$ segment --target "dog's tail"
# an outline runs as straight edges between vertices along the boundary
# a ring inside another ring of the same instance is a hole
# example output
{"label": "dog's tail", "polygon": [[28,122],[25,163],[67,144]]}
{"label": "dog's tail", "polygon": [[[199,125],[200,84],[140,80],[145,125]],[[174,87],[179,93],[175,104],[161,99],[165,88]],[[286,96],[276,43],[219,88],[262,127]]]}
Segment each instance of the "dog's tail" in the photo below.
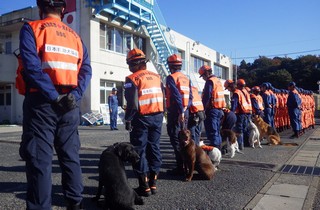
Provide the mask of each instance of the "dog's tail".
{"label": "dog's tail", "polygon": [[268,138],[269,142],[280,142],[278,143],[279,145],[281,141],[280,140],[280,136],[278,135],[269,135]]}
{"label": "dog's tail", "polygon": [[292,143],[290,142],[288,143],[284,143],[280,142],[279,145],[286,146],[298,146],[300,145],[296,143]]}

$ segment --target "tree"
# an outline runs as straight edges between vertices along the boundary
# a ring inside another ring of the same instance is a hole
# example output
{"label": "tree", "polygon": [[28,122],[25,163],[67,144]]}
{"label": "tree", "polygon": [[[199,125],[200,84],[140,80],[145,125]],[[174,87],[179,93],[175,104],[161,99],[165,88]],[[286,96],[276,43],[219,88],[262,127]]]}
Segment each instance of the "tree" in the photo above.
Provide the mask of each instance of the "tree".
{"label": "tree", "polygon": [[268,82],[272,83],[274,87],[279,88],[286,88],[287,84],[291,81],[295,81],[299,87],[302,87],[303,89],[316,91],[318,88],[317,81],[320,80],[320,56],[310,55],[301,56],[296,59],[285,57],[284,58],[278,57],[274,57],[273,60],[262,55],[251,64],[241,60],[240,69],[238,72],[238,78],[243,78],[246,82],[249,87],[262,84],[264,82]]}

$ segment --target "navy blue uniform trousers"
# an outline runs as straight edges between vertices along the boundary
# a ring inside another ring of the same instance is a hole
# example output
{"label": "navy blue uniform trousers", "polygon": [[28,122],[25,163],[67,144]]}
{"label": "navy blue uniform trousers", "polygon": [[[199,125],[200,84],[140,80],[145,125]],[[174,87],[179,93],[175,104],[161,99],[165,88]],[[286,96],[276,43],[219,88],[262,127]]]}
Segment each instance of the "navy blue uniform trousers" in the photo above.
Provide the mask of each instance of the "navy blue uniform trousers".
{"label": "navy blue uniform trousers", "polygon": [[20,156],[26,163],[27,191],[27,209],[38,209],[47,210],[51,209],[51,199],[52,183],[51,176],[52,168],[53,148],[55,148],[62,173],[62,186],[65,199],[71,204],[81,203],[83,187],[79,155],[80,143],[77,127],[79,124],[79,107],[64,114],[56,109],[52,104],[47,102],[39,93],[31,93],[25,97],[23,105],[23,130],[22,141],[20,147]]}
{"label": "navy blue uniform trousers", "polygon": [[140,157],[138,163],[133,165],[133,169],[139,174],[145,174],[149,172],[154,172],[158,174],[162,163],[162,158],[160,150],[160,142],[161,132],[163,121],[163,113],[158,113],[158,114],[142,116],[137,114],[136,115],[131,122],[132,127],[132,131],[130,133],[130,142],[134,147]]}
{"label": "navy blue uniform trousers", "polygon": [[238,144],[243,146],[244,144],[244,134],[246,130],[248,123],[248,118],[247,114],[242,114],[238,113],[237,115],[236,113],[237,120],[233,130],[237,133],[241,134],[237,137]]}
{"label": "navy blue uniform trousers", "polygon": [[301,119],[301,110],[298,108],[288,108],[288,112],[290,120],[290,124],[294,132],[298,132],[298,131],[302,130]]}
{"label": "navy blue uniform trousers", "polygon": [[204,124],[206,132],[207,137],[210,142],[210,146],[211,145],[220,149],[221,149],[222,137],[221,139],[220,131],[221,121],[224,115],[223,111],[221,109],[217,109],[211,108],[213,109],[208,109],[205,111],[206,117],[204,121]]}
{"label": "navy blue uniform trousers", "polygon": [[[180,152],[180,145],[178,137],[179,131],[181,130],[181,126],[179,122],[178,121],[179,114],[178,111],[169,111],[167,115],[167,132],[170,138],[170,142],[174,150],[175,157],[177,166],[178,168],[182,168],[183,166],[182,158]],[[185,119],[188,119],[189,117],[189,111],[188,109],[184,112],[185,114]]]}
{"label": "navy blue uniform trousers", "polygon": [[111,107],[112,111],[111,113],[110,111],[110,128],[112,129],[116,129],[117,127],[117,120],[118,110],[118,106],[113,106]]}

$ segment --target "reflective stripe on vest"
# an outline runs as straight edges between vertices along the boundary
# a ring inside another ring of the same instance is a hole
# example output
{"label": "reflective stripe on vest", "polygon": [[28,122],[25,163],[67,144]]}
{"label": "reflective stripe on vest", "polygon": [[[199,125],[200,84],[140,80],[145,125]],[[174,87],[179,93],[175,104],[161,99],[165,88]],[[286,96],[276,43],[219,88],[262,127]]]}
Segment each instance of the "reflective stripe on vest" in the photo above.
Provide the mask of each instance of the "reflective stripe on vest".
{"label": "reflective stripe on vest", "polygon": [[78,74],[82,63],[83,53],[82,43],[80,37],[70,28],[58,19],[49,17],[43,20],[32,21],[28,23],[31,27],[34,33],[36,43],[37,51],[42,63],[42,67],[43,71],[47,73],[50,77],[54,85],[71,86],[76,88],[78,81]]}
{"label": "reflective stripe on vest", "polygon": [[236,93],[238,95],[239,99],[238,107],[236,109],[235,113],[251,113],[249,112],[253,110],[252,109],[251,102],[249,93],[245,92],[245,90],[242,91],[238,89],[236,89],[234,93]]}
{"label": "reflective stripe on vest", "polygon": [[[259,95],[256,95],[252,93],[251,95],[250,93],[250,97],[255,99],[257,102],[259,108],[262,112],[264,110],[263,101],[263,97],[262,99],[261,95],[257,94]],[[252,106],[252,110],[255,114],[256,113],[254,108]]]}
{"label": "reflective stripe on vest", "polygon": [[142,115],[146,115],[155,113],[162,112],[164,111],[163,100],[164,95],[163,94],[161,86],[161,80],[159,75],[150,71],[146,70],[139,70],[132,74],[128,76],[128,77],[137,88],[138,92],[138,96],[139,112]]}
{"label": "reflective stripe on vest", "polygon": [[[173,78],[177,88],[181,96],[182,100],[182,105],[184,108],[188,106],[189,101],[190,89],[190,82],[189,78],[182,73],[178,71],[173,73],[170,76]],[[171,103],[171,97],[170,90],[167,86],[166,88],[167,106],[168,107],[169,107],[171,106],[170,101]]]}
{"label": "reflective stripe on vest", "polygon": [[213,82],[213,88],[211,98],[211,104],[213,108],[221,109],[222,108],[226,107],[226,104],[224,94],[224,90],[221,81],[217,77],[213,76],[208,78]]}
{"label": "reflective stripe on vest", "polygon": [[192,113],[196,113],[200,111],[203,111],[204,109],[204,107],[200,96],[197,88],[193,86],[192,85],[191,91],[192,89],[192,95],[193,97],[192,102],[190,108],[190,112]]}

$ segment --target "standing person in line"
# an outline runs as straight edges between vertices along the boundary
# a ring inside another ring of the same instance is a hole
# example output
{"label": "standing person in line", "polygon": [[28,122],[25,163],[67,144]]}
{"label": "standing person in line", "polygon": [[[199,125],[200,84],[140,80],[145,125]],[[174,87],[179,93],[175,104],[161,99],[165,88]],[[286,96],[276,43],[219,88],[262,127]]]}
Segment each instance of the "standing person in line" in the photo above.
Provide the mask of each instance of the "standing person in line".
{"label": "standing person in line", "polygon": [[118,106],[117,89],[118,88],[112,88],[112,92],[108,97],[108,101],[110,117],[110,129],[113,130],[118,130],[117,125]]}
{"label": "standing person in line", "polygon": [[224,115],[223,110],[226,106],[223,87],[220,79],[215,76],[212,72],[212,67],[205,65],[199,68],[199,72],[200,76],[206,81],[205,84],[202,96],[202,101],[204,106],[206,118],[205,117],[204,123],[207,137],[210,142],[210,145],[216,147],[221,150],[221,146],[222,140],[220,132],[221,121]]}
{"label": "standing person in line", "polygon": [[26,92],[23,107],[23,128],[22,141],[20,147],[20,155],[26,163],[27,188],[26,203],[27,209],[35,209],[48,210],[52,209],[51,202],[52,182],[51,178],[53,152],[55,148],[62,174],[62,184],[63,194],[67,204],[67,210],[84,209],[82,191],[83,193],[82,175],[79,156],[80,142],[77,128],[80,122],[79,111],[80,101],[92,77],[92,71],[87,51],[79,35],[61,21],[67,3],[63,0],[37,0],[41,20],[32,21],[24,24],[20,32],[20,50],[24,68],[24,79],[26,83]]}
{"label": "standing person in line", "polygon": [[237,119],[236,123],[234,127],[235,132],[238,134],[237,140],[239,145],[239,149],[242,150],[244,149],[244,134],[248,121],[248,115],[250,115],[252,111],[250,96],[250,95],[243,91],[243,89],[245,85],[245,81],[242,79],[238,79],[237,82],[237,87],[234,82],[234,81],[230,80],[226,80],[224,84],[224,87],[234,94],[232,94],[231,105],[231,111],[235,112]]}
{"label": "standing person in line", "polygon": [[269,92],[271,99],[271,115],[270,119],[271,119],[270,125],[274,128],[276,128],[275,123],[276,106],[277,104],[277,98],[273,90],[274,90],[274,88],[271,83],[268,82],[268,87],[267,91]]}
{"label": "standing person in line", "polygon": [[288,84],[288,88],[289,92],[286,105],[287,105],[289,117],[290,117],[290,124],[292,128],[294,133],[290,138],[299,138],[300,134],[301,129],[302,131],[301,118],[301,106],[302,102],[298,92],[296,89],[296,85],[295,82],[291,82]]}
{"label": "standing person in line", "polygon": [[139,195],[147,197],[157,192],[156,184],[162,161],[160,150],[160,138],[163,121],[164,103],[164,88],[159,75],[153,72],[147,70],[147,61],[145,54],[139,49],[135,48],[128,52],[127,57],[127,63],[132,74],[126,77],[125,82],[125,98],[127,102],[127,106],[125,114],[125,128],[130,131],[130,141],[141,158],[137,163],[133,165],[133,169],[138,177],[139,187],[135,189]]}
{"label": "standing person in line", "polygon": [[178,134],[180,130],[186,127],[189,112],[189,108],[191,104],[192,95],[190,79],[185,75],[181,71],[182,64],[182,60],[180,56],[175,53],[167,58],[167,62],[171,73],[166,79],[166,96],[167,118],[167,131],[170,138],[170,142],[174,150],[177,167],[171,170],[168,170],[168,173],[174,175],[183,175],[183,164],[182,159],[180,153],[180,149],[178,137]]}
{"label": "standing person in line", "polygon": [[250,95],[252,107],[252,113],[255,115],[260,115],[258,116],[263,117],[263,111],[264,109],[262,96],[260,94],[260,88],[259,86],[255,86],[251,88],[252,93]]}
{"label": "standing person in line", "polygon": [[264,111],[264,116],[263,120],[271,126],[272,124],[272,108],[273,110],[272,103],[272,98],[269,91],[268,92],[269,86],[269,84],[267,83],[263,83],[261,86],[261,96],[263,100],[264,108],[263,113]]}
{"label": "standing person in line", "polygon": [[199,145],[200,141],[201,134],[202,128],[202,124],[205,118],[204,109],[201,98],[198,91],[197,87],[193,86],[192,87],[192,96],[193,96],[191,104],[189,111],[188,128],[190,130],[192,139],[194,140],[197,145]]}

